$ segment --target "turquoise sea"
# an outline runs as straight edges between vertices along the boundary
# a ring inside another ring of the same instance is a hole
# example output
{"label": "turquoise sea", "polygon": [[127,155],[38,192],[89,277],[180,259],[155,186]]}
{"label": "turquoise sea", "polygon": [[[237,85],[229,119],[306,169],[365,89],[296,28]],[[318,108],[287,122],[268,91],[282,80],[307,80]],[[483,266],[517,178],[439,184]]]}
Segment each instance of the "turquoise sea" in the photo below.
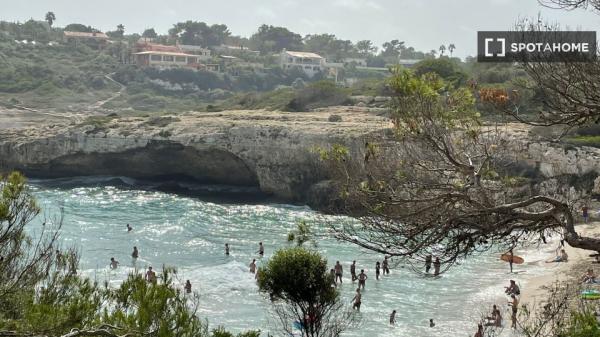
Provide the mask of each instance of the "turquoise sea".
{"label": "turquoise sea", "polygon": [[[473,258],[455,267],[438,279],[422,277],[399,265],[392,265],[391,275],[375,280],[374,265],[384,257],[334,239],[327,228],[333,223],[352,220],[347,218],[322,215],[306,207],[278,204],[234,204],[209,202],[190,197],[148,190],[112,186],[100,177],[66,181],[31,181],[31,187],[43,208],[45,216],[51,217],[64,208],[63,245],[77,247],[82,254],[81,269],[87,277],[117,285],[134,267],[130,256],[133,246],[139,247],[140,255],[136,267],[141,270],[150,265],[159,270],[164,265],[177,267],[181,286],[188,278],[201,296],[200,316],[207,319],[212,327],[222,325],[231,330],[260,329],[266,332],[271,330],[273,319],[269,312],[270,301],[258,292],[253,275],[248,272],[248,265],[254,257],[262,264],[279,248],[288,246],[287,235],[301,219],[307,221],[318,233],[318,250],[326,256],[331,267],[338,260],[344,265],[344,284],[340,288],[349,307],[356,285],[349,280],[349,265],[353,260],[370,275],[363,296],[361,325],[343,336],[472,336],[481,315],[497,302],[509,318],[503,288],[509,278],[516,278],[526,292],[526,278],[546,272],[540,261],[547,257],[542,250],[534,248],[526,256],[531,263],[517,267],[521,274],[508,275],[508,266],[498,260],[499,252],[489,252]],[[115,257],[122,265],[115,272],[108,269],[110,257]],[[259,240],[265,244],[266,255],[260,259],[256,253]],[[395,309],[398,313],[396,327],[388,324],[389,314]],[[231,245],[231,256],[224,256],[224,243]],[[437,326],[431,329],[428,324],[431,317]],[[128,222],[134,229],[129,234],[125,228]],[[503,335],[513,335],[505,330]]]}

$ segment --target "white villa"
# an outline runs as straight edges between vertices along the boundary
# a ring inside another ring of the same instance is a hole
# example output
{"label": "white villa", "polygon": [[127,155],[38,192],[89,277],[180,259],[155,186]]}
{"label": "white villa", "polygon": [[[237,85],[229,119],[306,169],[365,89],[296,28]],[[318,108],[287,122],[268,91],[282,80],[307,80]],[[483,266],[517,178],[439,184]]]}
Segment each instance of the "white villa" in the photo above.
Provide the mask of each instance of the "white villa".
{"label": "white villa", "polygon": [[210,49],[204,48],[200,46],[193,45],[177,44],[177,46],[182,52],[192,54],[198,55],[199,59],[202,60],[210,60],[211,58],[211,53]]}
{"label": "white villa", "polygon": [[137,64],[143,66],[153,66],[161,68],[180,67],[189,67],[198,69],[205,66],[199,63],[199,55],[188,54],[180,52],[154,51],[141,51],[143,52],[134,53]]}
{"label": "white villa", "polygon": [[318,73],[325,71],[325,58],[315,53],[308,52],[304,52],[288,51],[284,49],[280,55],[280,66],[286,71],[294,69],[298,69],[303,71],[307,76],[312,77]]}

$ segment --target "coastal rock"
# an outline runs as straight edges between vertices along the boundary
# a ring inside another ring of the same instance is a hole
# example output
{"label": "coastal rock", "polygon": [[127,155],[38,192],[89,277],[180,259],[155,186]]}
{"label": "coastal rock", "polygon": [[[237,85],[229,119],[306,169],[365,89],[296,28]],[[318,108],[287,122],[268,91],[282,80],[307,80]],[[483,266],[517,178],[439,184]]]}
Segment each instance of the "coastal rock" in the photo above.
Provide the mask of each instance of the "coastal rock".
{"label": "coastal rock", "polygon": [[0,171],[19,170],[32,177],[55,178],[88,175],[128,176],[134,178],[150,178],[177,177],[202,183],[258,187],[262,192],[289,202],[306,203],[320,202],[324,196],[318,193],[330,193],[323,182],[329,179],[328,170],[313,149],[329,147],[333,144],[344,144],[358,159],[363,157],[364,145],[367,140],[383,139],[392,133],[384,131],[392,127],[386,118],[366,113],[335,111],[336,123],[329,122],[330,113],[293,113],[258,111],[226,111],[217,113],[197,112],[173,116],[141,118],[112,116],[80,124],[51,128],[41,126],[28,128],[0,130]]}

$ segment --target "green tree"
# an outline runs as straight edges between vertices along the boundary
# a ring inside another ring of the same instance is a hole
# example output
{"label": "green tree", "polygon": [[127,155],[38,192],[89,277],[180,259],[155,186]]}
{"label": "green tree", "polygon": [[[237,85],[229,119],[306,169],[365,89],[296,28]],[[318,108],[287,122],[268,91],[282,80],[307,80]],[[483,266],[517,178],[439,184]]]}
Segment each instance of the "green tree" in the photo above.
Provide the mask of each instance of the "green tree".
{"label": "green tree", "polygon": [[427,73],[434,73],[438,75],[446,81],[458,87],[459,86],[465,84],[468,75],[462,70],[454,60],[447,58],[438,58],[436,59],[426,59],[414,65],[413,69],[416,75],[420,76]]}
{"label": "green tree", "polygon": [[50,11],[51,12],[47,12],[45,16],[45,21],[49,22],[48,23],[51,27],[56,19],[56,17],[54,13]]}
{"label": "green tree", "polygon": [[441,44],[438,50],[440,51],[440,58],[442,55],[443,57],[446,50],[446,46],[442,44],[442,46]]}
{"label": "green tree", "polygon": [[392,57],[397,58],[405,47],[405,43],[404,41],[400,41],[395,39],[388,42],[383,43],[382,48],[381,55],[385,57]]}
{"label": "green tree", "polygon": [[189,21],[176,23],[169,31],[169,35],[173,38],[178,38],[182,44],[197,45],[207,47],[216,46],[224,43],[225,39],[230,35],[227,25],[217,24],[210,26],[203,22],[194,21],[188,20]]}
{"label": "green tree", "polygon": [[377,52],[377,47],[373,45],[372,41],[370,40],[361,40],[356,43],[356,48],[358,51],[362,56],[366,56],[374,54]]}
{"label": "green tree", "polygon": [[64,27],[64,30],[67,31],[82,32],[86,32],[90,33],[94,31],[94,30],[91,26],[87,26],[82,24],[76,23],[71,23]]}
{"label": "green tree", "polygon": [[154,29],[155,28],[148,28],[150,29],[145,29],[143,33],[142,32],[142,37],[147,38],[157,38],[158,36],[158,35]]}
{"label": "green tree", "polygon": [[117,37],[122,38],[124,36],[125,28],[123,24],[119,24],[118,26],[117,24],[116,34],[117,32]]}
{"label": "green tree", "polygon": [[303,47],[302,37],[298,34],[294,33],[283,27],[277,27],[269,25],[261,25],[256,33],[251,36],[250,41],[254,48],[258,50],[263,54],[266,54],[274,52],[281,52],[282,49],[293,50],[303,50],[304,46]]}
{"label": "green tree", "polygon": [[350,326],[354,319],[354,315],[345,309],[337,288],[331,286],[333,281],[328,271],[327,262],[318,252],[310,251],[300,247],[278,250],[265,266],[258,269],[258,283],[260,291],[268,294],[273,301],[274,311],[279,320],[280,329],[287,334],[294,333],[294,322],[300,322],[303,336],[315,337],[320,336],[326,336],[337,337]]}
{"label": "green tree", "polygon": [[450,53],[451,58],[453,54],[454,49],[455,50],[456,49],[455,44],[452,43],[448,45],[448,50]]}

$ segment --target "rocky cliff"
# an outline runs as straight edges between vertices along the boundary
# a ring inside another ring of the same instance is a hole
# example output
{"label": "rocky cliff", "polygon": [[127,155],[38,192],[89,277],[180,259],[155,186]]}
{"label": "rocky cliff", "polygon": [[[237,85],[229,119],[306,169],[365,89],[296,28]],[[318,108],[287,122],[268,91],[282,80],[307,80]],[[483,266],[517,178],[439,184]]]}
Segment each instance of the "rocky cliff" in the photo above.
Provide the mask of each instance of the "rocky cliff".
{"label": "rocky cliff", "polygon": [[290,202],[309,203],[322,197],[328,176],[327,169],[312,150],[316,147],[326,147],[334,143],[344,144],[360,158],[366,141],[385,138],[390,126],[388,120],[365,111],[336,111],[336,119],[326,112],[304,113],[290,113],[259,111],[231,111],[215,113],[191,113],[174,116],[148,117],[104,117],[92,119],[82,124],[59,124],[17,129],[0,129],[0,171],[18,169],[30,176],[51,178],[87,175],[108,175],[141,178],[179,177],[207,184],[221,184],[257,188],[262,192]]}
{"label": "rocky cliff", "polygon": [[[213,113],[190,113],[173,116],[149,117],[98,117],[82,123],[47,124],[20,128],[0,128],[0,171],[18,169],[30,176],[51,178],[94,175],[125,176],[135,178],[154,178],[175,177],[205,184],[218,184],[249,188],[288,202],[307,203],[318,208],[332,197],[328,169],[313,151],[315,147],[327,147],[335,143],[344,144],[355,158],[363,158],[365,142],[391,142],[390,121],[368,109],[349,108],[309,113],[291,113],[260,111],[232,111]],[[600,193],[600,148],[569,148],[535,138],[528,127],[518,124],[508,124],[503,131],[521,168],[520,173],[556,182],[547,189],[562,183],[558,179],[566,176],[570,185]]]}

